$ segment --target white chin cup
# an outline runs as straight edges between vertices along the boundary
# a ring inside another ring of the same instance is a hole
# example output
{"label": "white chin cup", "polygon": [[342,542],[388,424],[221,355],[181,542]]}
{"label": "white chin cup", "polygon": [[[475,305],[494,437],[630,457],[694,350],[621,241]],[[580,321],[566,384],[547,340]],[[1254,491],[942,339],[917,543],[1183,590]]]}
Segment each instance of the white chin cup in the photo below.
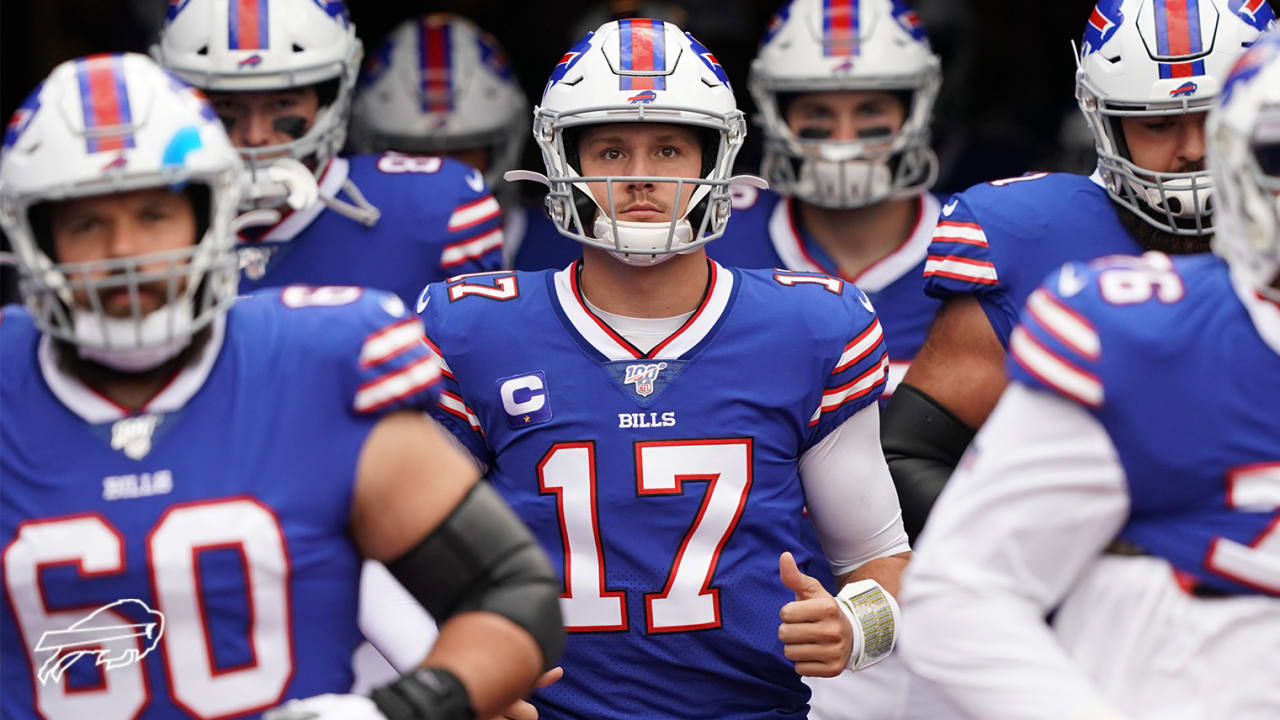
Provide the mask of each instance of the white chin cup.
{"label": "white chin cup", "polygon": [[110,318],[103,315],[77,310],[73,311],[77,351],[80,357],[122,372],[139,372],[152,369],[173,358],[191,343],[194,312],[191,299],[180,299],[143,317],[139,323],[133,318]]}
{"label": "white chin cup", "polygon": [[859,207],[871,204],[888,197],[892,191],[893,178],[887,160],[856,160],[831,161],[810,158],[801,161],[796,191],[797,195],[818,204],[837,207]]}
{"label": "white chin cup", "polygon": [[[672,233],[672,223],[654,223],[616,220],[618,237],[614,238],[614,222],[599,213],[594,221],[594,235],[598,240],[611,246],[610,254],[625,264],[639,267],[657,265],[680,253],[680,247],[691,243],[693,230],[689,221],[683,218],[676,222]],[[667,251],[668,235],[671,235],[671,251]]]}
{"label": "white chin cup", "polygon": [[[1170,216],[1180,219],[1190,219],[1199,216],[1206,217],[1211,214],[1211,201],[1212,193],[1209,187],[1202,187],[1197,193],[1189,189],[1176,189],[1177,186],[1186,186],[1190,183],[1165,183],[1152,187],[1126,180],[1129,186],[1147,205],[1160,212],[1167,212]],[[1173,207],[1165,206],[1165,198],[1174,201],[1170,203]]]}

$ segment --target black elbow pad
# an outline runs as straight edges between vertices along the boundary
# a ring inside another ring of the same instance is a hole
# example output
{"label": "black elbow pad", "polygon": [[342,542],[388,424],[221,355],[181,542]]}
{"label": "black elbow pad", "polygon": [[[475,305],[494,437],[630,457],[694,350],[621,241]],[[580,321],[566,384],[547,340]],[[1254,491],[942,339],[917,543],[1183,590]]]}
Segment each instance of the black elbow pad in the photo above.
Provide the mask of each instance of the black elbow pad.
{"label": "black elbow pad", "polygon": [[487,611],[502,615],[527,631],[539,645],[547,668],[554,666],[562,651],[565,639],[559,604],[560,585],[551,565],[529,530],[486,482],[478,482],[434,532],[402,556],[386,565],[405,588],[440,622],[455,614],[472,611]]}
{"label": "black elbow pad", "polygon": [[910,385],[899,384],[881,417],[881,441],[886,460],[896,487],[902,509],[904,525],[910,539],[914,543],[923,528],[930,510],[976,432],[932,398]]}

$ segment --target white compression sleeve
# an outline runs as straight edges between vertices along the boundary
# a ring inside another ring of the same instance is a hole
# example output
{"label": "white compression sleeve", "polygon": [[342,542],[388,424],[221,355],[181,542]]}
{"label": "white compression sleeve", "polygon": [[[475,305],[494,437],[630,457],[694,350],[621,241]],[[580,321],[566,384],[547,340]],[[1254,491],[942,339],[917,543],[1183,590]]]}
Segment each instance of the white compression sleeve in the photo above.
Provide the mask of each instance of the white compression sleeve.
{"label": "white compression sleeve", "polygon": [[902,522],[897,494],[880,446],[878,405],[872,404],[851,416],[801,457],[798,469],[805,492],[807,509],[818,533],[824,552],[835,574],[842,575],[874,559],[909,551],[910,547]]}

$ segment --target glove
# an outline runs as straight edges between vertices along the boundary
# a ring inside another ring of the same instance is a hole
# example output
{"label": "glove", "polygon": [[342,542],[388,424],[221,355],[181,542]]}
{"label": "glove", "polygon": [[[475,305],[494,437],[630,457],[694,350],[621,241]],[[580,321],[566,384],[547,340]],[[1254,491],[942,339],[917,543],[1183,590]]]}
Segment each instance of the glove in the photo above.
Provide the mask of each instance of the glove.
{"label": "glove", "polygon": [[364,696],[349,694],[325,694],[303,699],[294,699],[263,714],[263,720],[386,720],[385,716],[380,712],[372,700]]}

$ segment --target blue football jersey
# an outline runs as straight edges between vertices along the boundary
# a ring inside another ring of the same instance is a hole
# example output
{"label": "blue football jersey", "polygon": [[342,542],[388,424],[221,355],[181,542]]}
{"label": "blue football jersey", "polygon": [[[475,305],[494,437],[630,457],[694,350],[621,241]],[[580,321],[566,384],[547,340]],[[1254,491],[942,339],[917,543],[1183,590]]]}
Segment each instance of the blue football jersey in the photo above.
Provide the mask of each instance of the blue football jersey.
{"label": "blue football jersey", "polygon": [[391,294],[354,288],[293,287],[242,299],[215,325],[205,350],[137,413],[129,414],[57,367],[56,350],[21,307],[5,307],[0,328],[0,543],[3,549],[4,600],[0,610],[0,715],[6,718],[126,718],[253,717],[286,699],[346,691],[352,686],[351,654],[362,639],[356,624],[360,560],[348,529],[358,453],[380,414],[434,404],[439,364],[420,341],[421,323]]}
{"label": "blue football jersey", "polygon": [[1138,254],[1143,250],[1121,223],[1116,208],[1097,178],[1065,173],[1032,173],[1025,176],[980,184],[952,197],[943,208],[928,255],[925,271],[925,293],[944,300],[957,295],[976,295],[999,341],[1007,348],[1011,331],[1027,298],[1052,271],[1069,261],[1086,261],[1112,254]]}
{"label": "blue football jersey", "polygon": [[1280,427],[1277,423],[1277,401],[1280,397],[1280,305],[1265,300],[1244,283],[1235,284],[1225,263],[1212,254],[1177,258],[1151,253],[1141,258],[1107,258],[1090,265],[1068,264],[1030,296],[1020,325],[1011,336],[1009,370],[1014,381],[1079,402],[1101,421],[1114,444],[1127,480],[1132,510],[1120,536],[1149,554],[1165,559],[1186,578],[1227,593],[1280,593]]}
{"label": "blue football jersey", "polygon": [[704,301],[681,329],[646,354],[633,347],[588,310],[579,289],[576,263],[563,270],[488,274],[431,285],[416,306],[447,367],[437,415],[489,469],[489,479],[538,537],[565,582],[561,603],[569,633],[562,680],[534,696],[545,718],[804,718],[809,694],[777,640],[778,610],[795,596],[778,579],[778,554],[790,549],[807,572],[830,584],[830,568],[810,551],[812,531],[797,468],[800,456],[856,411],[878,400],[888,366],[879,323],[865,295],[848,283],[819,274],[726,269],[712,262]]}
{"label": "blue football jersey", "polygon": [[707,245],[708,256],[727,266],[749,268],[773,268],[824,273],[856,284],[874,304],[885,331],[885,340],[891,362],[888,381],[882,400],[887,400],[908,369],[923,342],[941,301],[925,294],[923,271],[941,204],[933,195],[925,194],[920,197],[918,218],[914,230],[896,250],[854,277],[841,273],[837,264],[798,223],[792,199],[746,186],[734,186],[734,207],[725,236]]}
{"label": "blue football jersey", "polygon": [[271,229],[252,228],[241,235],[241,293],[248,294],[258,289],[295,284],[364,286],[392,292],[410,304],[424,285],[458,274],[500,269],[502,258],[501,210],[479,172],[451,158],[409,156],[389,153],[334,158],[319,180],[320,194],[352,203],[352,186],[382,213],[372,228],[328,208],[322,201],[287,215]]}
{"label": "blue football jersey", "polygon": [[504,268],[509,269],[532,271],[548,269],[560,270],[572,262],[582,257],[582,244],[560,234],[555,225],[540,206],[522,206],[517,206],[508,213],[505,225]]}

